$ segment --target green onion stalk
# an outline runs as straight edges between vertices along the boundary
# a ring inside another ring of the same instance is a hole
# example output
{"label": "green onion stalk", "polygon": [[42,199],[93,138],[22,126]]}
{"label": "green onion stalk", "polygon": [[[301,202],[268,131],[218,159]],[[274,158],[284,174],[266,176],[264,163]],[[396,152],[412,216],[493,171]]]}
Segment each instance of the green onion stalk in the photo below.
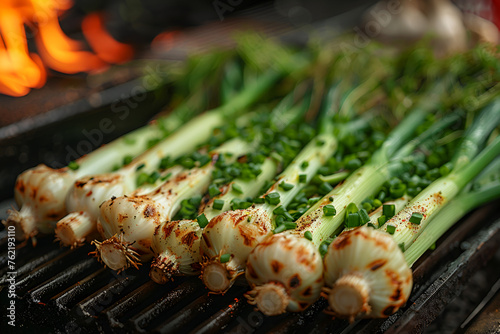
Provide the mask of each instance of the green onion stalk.
{"label": "green onion stalk", "polygon": [[[237,115],[256,102],[264,92],[278,80],[280,75],[276,73],[270,73],[261,77],[258,81],[247,87],[228,103],[205,113],[191,120],[169,136],[118,170],[110,173],[89,175],[78,179],[68,191],[66,199],[66,208],[69,214],[60,220],[56,227],[56,237],[63,245],[72,247],[80,245],[96,231],[96,220],[99,214],[99,205],[104,201],[114,196],[129,194],[146,183],[156,183],[156,180],[179,171],[179,168],[161,173],[157,170],[164,156],[173,160],[188,153],[192,152],[201,144],[208,142],[213,135],[215,129],[227,123],[227,119]],[[142,189],[142,192],[153,189],[146,184],[146,189]],[[153,182],[148,181],[153,178]]]}
{"label": "green onion stalk", "polygon": [[493,200],[500,198],[500,179],[499,175],[500,167],[500,161],[498,158],[488,166],[488,171],[483,172],[473,184],[479,186],[468,189],[464,189],[459,195],[451,200],[428,222],[428,226],[418,237],[415,241],[404,253],[405,258],[408,266],[412,267],[419,258],[430,248],[437,242],[439,238],[464,216],[471,211]]}
{"label": "green onion stalk", "polygon": [[[249,161],[249,166],[258,167],[258,172],[249,174],[244,171],[235,171],[231,168],[231,172],[240,175],[230,182],[218,187],[214,184],[209,187],[208,198],[201,200],[201,198],[192,198],[188,200],[186,205],[197,206],[201,203],[198,217],[194,219],[185,219],[164,221],[156,227],[152,240],[152,248],[155,258],[151,265],[150,278],[160,284],[164,284],[174,276],[193,275],[198,275],[201,269],[200,242],[203,229],[213,217],[229,210],[252,205],[247,199],[257,196],[263,187],[277,174],[280,162],[277,158],[269,156],[265,158],[262,154],[263,161]],[[275,132],[280,133],[291,124],[297,123],[309,106],[309,102],[307,98],[299,105],[292,107],[295,91],[285,97],[271,113],[269,122],[270,126]],[[246,156],[245,159],[256,160]]]}
{"label": "green onion stalk", "polygon": [[[153,256],[151,246],[156,227],[163,223],[172,221],[176,214],[180,209],[184,200],[201,195],[207,191],[212,198],[221,191],[215,185],[211,184],[213,175],[219,164],[223,163],[231,165],[255,150],[261,141],[264,133],[259,132],[249,141],[243,138],[236,137],[209,153],[209,158],[203,160],[205,164],[185,171],[172,178],[155,190],[146,194],[134,196],[124,196],[113,198],[103,203],[100,208],[100,217],[97,228],[104,240],[103,242],[95,241],[96,251],[92,253],[111,269],[120,271],[131,266],[137,267],[138,263],[146,261]],[[282,117],[282,123],[287,119],[292,122],[296,117]],[[303,110],[292,110],[294,114],[303,113]],[[259,124],[250,124],[251,127],[259,128]],[[248,121],[252,120],[249,116]]]}
{"label": "green onion stalk", "polygon": [[[393,131],[367,164],[351,173],[349,177],[312,206],[295,224],[296,228],[286,233],[278,233],[258,245],[248,257],[246,277],[252,288],[247,295],[247,299],[267,315],[276,315],[286,311],[300,311],[312,304],[319,296],[323,283],[323,263],[317,247],[340,227],[346,214],[346,209],[350,203],[358,204],[367,197],[375,193],[397,168],[394,168],[404,156],[398,150],[410,153],[422,141],[449,124],[452,120],[444,122],[440,127],[422,134],[418,140],[411,141],[404,148],[400,147],[410,139],[413,133],[428,115],[428,108],[420,107],[412,111]],[[393,161],[394,157],[401,157]]]}
{"label": "green onion stalk", "polygon": [[476,157],[478,149],[487,138],[492,130],[499,122],[494,103],[482,112],[470,128],[452,159],[455,165],[450,174],[436,180],[418,194],[400,211],[396,213],[395,206],[384,206],[384,216],[389,219],[377,230],[366,226],[343,233],[331,243],[324,259],[324,273],[325,281],[329,288],[325,288],[325,295],[334,314],[347,317],[352,320],[357,316],[380,317],[388,317],[404,305],[408,298],[412,287],[412,275],[402,252],[420,235],[432,217],[437,214],[446,203],[454,197],[480,172],[496,157],[500,154],[500,138],[496,139]]}

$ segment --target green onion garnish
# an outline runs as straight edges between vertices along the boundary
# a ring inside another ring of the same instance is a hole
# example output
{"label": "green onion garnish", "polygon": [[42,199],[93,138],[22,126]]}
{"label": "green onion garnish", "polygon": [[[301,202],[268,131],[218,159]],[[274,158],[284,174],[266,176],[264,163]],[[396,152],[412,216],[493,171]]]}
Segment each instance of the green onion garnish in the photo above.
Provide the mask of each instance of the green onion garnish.
{"label": "green onion garnish", "polygon": [[138,171],[145,167],[145,163],[141,163],[143,164],[138,165],[136,169],[136,171]]}
{"label": "green onion garnish", "polygon": [[309,166],[309,162],[308,161],[304,161],[301,165],[301,169],[303,170],[307,168]]}
{"label": "green onion garnish", "polygon": [[377,221],[380,227],[381,226],[382,226],[387,220],[386,216],[382,215],[383,216],[378,217]]}
{"label": "green onion garnish", "polygon": [[80,168],[78,167],[80,167],[78,163],[74,161],[72,161],[68,164],[68,168],[72,170],[76,170]]}
{"label": "green onion garnish", "polygon": [[232,190],[237,193],[242,194],[243,192],[242,188],[238,185],[238,184],[234,183],[232,185]]}
{"label": "green onion garnish", "polygon": [[275,228],[273,232],[275,234],[280,233],[286,230],[286,228],[285,224],[281,224]]}
{"label": "green onion garnish", "polygon": [[421,220],[423,219],[423,215],[420,213],[414,212],[410,218],[409,221],[414,224],[420,224]]}
{"label": "green onion garnish", "polygon": [[214,184],[211,184],[208,189],[209,195],[212,198],[220,194],[221,194],[221,192],[218,187]]}
{"label": "green onion garnish", "polygon": [[225,263],[229,261],[231,257],[231,254],[224,254],[220,256],[220,263]]}
{"label": "green onion garnish", "polygon": [[299,183],[306,183],[307,181],[307,174],[299,174]]}
{"label": "green onion garnish", "polygon": [[198,223],[200,227],[201,228],[205,228],[208,224],[208,220],[204,214],[199,215],[197,218],[196,217]]}
{"label": "green onion garnish", "polygon": [[272,205],[276,205],[280,203],[280,194],[276,192],[272,192],[274,193],[270,193],[267,195],[265,197],[266,202],[267,202]]}
{"label": "green onion garnish", "polygon": [[282,206],[279,206],[273,210],[273,214],[278,215],[284,215],[286,213],[286,209]]}
{"label": "green onion garnish", "polygon": [[387,232],[392,235],[394,234],[396,230],[396,226],[394,225],[387,225]]}
{"label": "green onion garnish", "polygon": [[359,214],[361,222],[361,225],[363,225],[369,222],[370,220],[370,218],[366,210],[364,209],[362,209],[358,212]]}
{"label": "green onion garnish", "polygon": [[359,213],[355,212],[357,213],[349,213],[346,223],[346,225],[348,228],[360,226],[360,217]]}
{"label": "green onion garnish", "polygon": [[334,206],[330,204],[323,206],[323,211],[325,216],[332,216],[336,215],[336,210]]}
{"label": "green onion garnish", "polygon": [[309,240],[310,240],[311,242],[313,237],[311,232],[310,231],[306,231],[304,234],[304,237]]}
{"label": "green onion garnish", "polygon": [[285,191],[287,191],[291,190],[294,186],[293,184],[285,183],[286,182],[281,182],[279,186],[281,188]]}
{"label": "green onion garnish", "polygon": [[216,199],[215,199],[213,203],[213,208],[216,210],[221,210],[223,208],[224,204],[224,200]]}
{"label": "green onion garnish", "polygon": [[387,218],[392,218],[395,214],[395,205],[393,204],[384,204],[383,207],[382,212],[383,210],[383,215]]}

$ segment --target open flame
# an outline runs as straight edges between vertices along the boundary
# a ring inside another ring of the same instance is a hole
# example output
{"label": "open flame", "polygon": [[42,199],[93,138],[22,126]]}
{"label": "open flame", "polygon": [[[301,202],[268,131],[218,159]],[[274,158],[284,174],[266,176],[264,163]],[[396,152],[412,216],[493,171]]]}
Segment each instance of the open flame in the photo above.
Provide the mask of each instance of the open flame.
{"label": "open flame", "polygon": [[[104,27],[104,16],[99,13],[92,13],[86,16],[82,23],[82,31],[90,46],[94,52],[84,50],[84,43],[72,39],[65,35],[59,24],[59,16],[74,4],[69,0],[0,0],[0,93],[15,96],[24,96],[33,88],[40,88],[45,84],[47,75],[46,66],[57,71],[71,74],[81,72],[89,72],[105,68],[110,63],[120,63],[130,59],[133,54],[132,48],[128,45],[115,41]],[[29,32],[34,35],[36,45],[39,55],[29,52],[25,26],[29,27]]]}

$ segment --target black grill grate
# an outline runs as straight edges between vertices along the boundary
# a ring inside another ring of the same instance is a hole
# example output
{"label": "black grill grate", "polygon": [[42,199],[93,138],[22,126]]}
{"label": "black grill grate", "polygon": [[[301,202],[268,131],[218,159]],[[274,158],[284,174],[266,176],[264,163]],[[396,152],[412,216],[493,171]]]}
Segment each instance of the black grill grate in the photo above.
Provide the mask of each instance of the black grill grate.
{"label": "black grill grate", "polygon": [[[18,298],[16,304],[17,316],[27,327],[48,328],[67,333],[82,333],[86,331],[98,331],[124,333],[224,333],[286,333],[297,332],[312,333],[335,332],[378,333],[421,332],[459,292],[469,277],[488,261],[500,244],[500,221],[495,222],[494,203],[474,213],[457,226],[440,241],[435,251],[428,254],[418,262],[414,270],[415,286],[407,306],[388,319],[370,320],[361,320],[351,324],[342,320],[334,320],[323,312],[327,305],[326,301],[321,299],[303,313],[266,317],[249,305],[243,296],[247,288],[243,286],[236,286],[223,296],[209,294],[198,278],[181,277],[161,286],[149,280],[147,263],[138,270],[132,268],[120,274],[108,270],[87,254],[94,247],[87,245],[76,250],[60,249],[47,238],[41,240],[35,249],[30,244],[17,250],[17,264],[16,291]],[[1,284],[7,286],[6,270],[2,269]],[[6,235],[4,230],[0,240],[2,246],[6,246]],[[6,295],[2,294],[2,303],[6,302]]]}

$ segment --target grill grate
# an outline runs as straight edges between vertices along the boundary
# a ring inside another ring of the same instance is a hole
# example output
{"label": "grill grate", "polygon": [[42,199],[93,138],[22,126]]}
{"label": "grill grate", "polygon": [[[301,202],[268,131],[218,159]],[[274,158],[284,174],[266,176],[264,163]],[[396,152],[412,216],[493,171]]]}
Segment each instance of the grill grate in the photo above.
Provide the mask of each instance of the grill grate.
{"label": "grill grate", "polygon": [[[86,256],[93,246],[87,245],[76,250],[60,249],[49,240],[41,239],[35,249],[29,244],[17,251],[20,266],[17,270],[16,284],[18,317],[29,326],[41,326],[47,328],[55,328],[63,332],[79,333],[85,330],[136,333],[177,333],[181,332],[198,333],[236,333],[345,332],[376,333],[421,332],[459,292],[469,277],[488,261],[500,244],[500,221],[485,225],[489,221],[499,218],[493,215],[495,203],[472,214],[444,237],[436,249],[418,262],[414,271],[415,286],[407,306],[387,319],[361,320],[351,324],[342,320],[333,320],[322,311],[328,306],[323,298],[301,314],[285,314],[274,317],[266,317],[249,305],[243,295],[247,288],[243,286],[236,286],[223,296],[209,294],[198,279],[181,277],[161,286],[149,280],[147,263],[139,270],[131,269],[119,274],[104,268],[94,259]],[[0,282],[5,287],[7,277],[4,269]],[[0,242],[4,246],[6,239],[3,231]]]}

